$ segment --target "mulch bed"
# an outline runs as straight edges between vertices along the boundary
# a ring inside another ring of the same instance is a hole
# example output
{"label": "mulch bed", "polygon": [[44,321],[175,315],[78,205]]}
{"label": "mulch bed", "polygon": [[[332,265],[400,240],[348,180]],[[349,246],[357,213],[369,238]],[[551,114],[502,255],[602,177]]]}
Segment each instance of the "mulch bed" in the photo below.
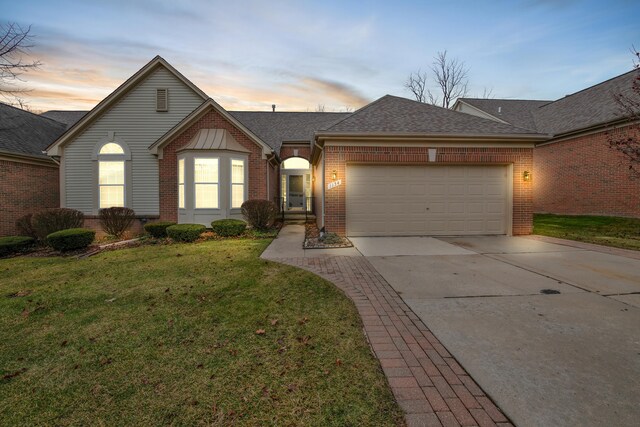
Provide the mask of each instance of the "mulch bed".
{"label": "mulch bed", "polygon": [[330,238],[324,241],[320,240],[320,232],[315,222],[307,222],[305,225],[305,240],[303,244],[303,249],[320,249],[343,248],[353,247],[353,244],[345,237],[338,236],[332,233],[330,234]]}

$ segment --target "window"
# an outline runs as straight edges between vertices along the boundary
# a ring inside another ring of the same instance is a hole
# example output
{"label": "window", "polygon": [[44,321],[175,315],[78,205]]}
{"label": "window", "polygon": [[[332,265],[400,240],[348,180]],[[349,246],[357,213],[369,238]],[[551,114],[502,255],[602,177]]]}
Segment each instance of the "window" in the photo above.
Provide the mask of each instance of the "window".
{"label": "window", "polygon": [[179,159],[178,162],[178,207],[184,210],[185,206],[185,161],[184,159]]}
{"label": "window", "polygon": [[241,160],[231,159],[231,208],[240,208],[245,200],[245,161]]}
{"label": "window", "polygon": [[99,163],[99,208],[120,207],[124,207],[125,183],[125,161],[105,161],[101,160]]}
{"label": "window", "polygon": [[217,158],[194,158],[194,165],[195,209],[205,209],[207,208],[214,209],[219,208],[219,162]]}
{"label": "window", "polygon": [[168,111],[168,89],[164,88],[165,89],[157,89],[156,92],[156,111],[160,112],[164,112]]}
{"label": "window", "polygon": [[100,150],[99,154],[117,154],[124,155],[125,153],[123,149],[120,145],[116,143],[111,142],[102,146]]}
{"label": "window", "polygon": [[283,162],[282,167],[284,169],[307,169],[311,168],[309,163],[306,159],[298,157],[293,157],[288,159],[287,159]]}

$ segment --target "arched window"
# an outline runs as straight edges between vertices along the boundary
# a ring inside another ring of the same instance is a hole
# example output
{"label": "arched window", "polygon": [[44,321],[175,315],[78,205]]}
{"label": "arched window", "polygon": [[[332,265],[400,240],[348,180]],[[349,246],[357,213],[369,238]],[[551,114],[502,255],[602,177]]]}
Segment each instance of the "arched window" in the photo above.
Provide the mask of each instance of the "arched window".
{"label": "arched window", "polygon": [[126,199],[126,190],[125,186],[126,180],[126,167],[127,153],[121,144],[114,142],[108,142],[101,146],[97,154],[98,166],[98,209],[113,207],[124,207]]}
{"label": "arched window", "polygon": [[282,165],[282,169],[308,169],[310,168],[310,164],[306,159],[299,157],[292,157],[283,161]]}

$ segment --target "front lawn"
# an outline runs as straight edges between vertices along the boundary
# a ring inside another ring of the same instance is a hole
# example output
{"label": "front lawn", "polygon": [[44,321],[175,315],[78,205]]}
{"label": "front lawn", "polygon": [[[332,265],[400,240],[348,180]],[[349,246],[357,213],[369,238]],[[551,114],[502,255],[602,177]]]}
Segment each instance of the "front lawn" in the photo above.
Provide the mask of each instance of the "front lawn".
{"label": "front lawn", "polygon": [[571,216],[544,214],[534,214],[534,234],[573,240],[622,248],[640,250],[640,219],[629,218],[594,216]]}
{"label": "front lawn", "polygon": [[240,240],[149,246],[106,252],[84,260],[72,258],[19,258],[0,260],[0,417],[3,425],[290,425],[402,425],[402,416],[382,373],[365,340],[356,309],[346,297],[332,285],[307,272],[258,259],[269,240]]}

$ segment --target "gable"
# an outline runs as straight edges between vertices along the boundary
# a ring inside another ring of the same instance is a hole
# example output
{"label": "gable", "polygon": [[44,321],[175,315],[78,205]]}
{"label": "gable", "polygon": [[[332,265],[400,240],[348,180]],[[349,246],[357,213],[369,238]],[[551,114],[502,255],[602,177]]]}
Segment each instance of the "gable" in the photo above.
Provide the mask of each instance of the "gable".
{"label": "gable", "polygon": [[[89,126],[96,120],[101,117],[111,109],[124,98],[128,96],[130,92],[135,90],[152,75],[165,72],[164,77],[170,76],[168,79],[159,82],[159,84],[167,84],[178,90],[182,94],[189,92],[192,97],[197,97],[200,102],[208,97],[205,94],[161,57],[157,56],[143,67],[103,100],[71,127],[59,138],[46,149],[49,156],[58,156],[62,153],[58,149],[80,134],[83,130]],[[173,104],[170,97],[169,104],[180,105],[182,99],[178,98]],[[154,112],[155,110],[155,89],[154,91]],[[144,111],[146,111],[146,105],[143,105]],[[155,87],[162,88],[160,85]]]}
{"label": "gable", "polygon": [[[114,100],[96,116],[75,131],[63,144],[59,144],[55,149],[62,159],[61,185],[63,206],[77,209],[89,214],[95,211],[96,188],[93,182],[95,173],[92,155],[97,145],[113,134],[127,146],[131,153],[132,162],[131,173],[132,208],[140,215],[154,215],[158,213],[159,206],[158,191],[158,169],[157,158],[149,153],[148,146],[187,116],[202,103],[201,97],[166,67],[157,66],[131,88]],[[167,112],[157,112],[155,94],[157,88],[167,88],[169,92],[169,108]]]}

